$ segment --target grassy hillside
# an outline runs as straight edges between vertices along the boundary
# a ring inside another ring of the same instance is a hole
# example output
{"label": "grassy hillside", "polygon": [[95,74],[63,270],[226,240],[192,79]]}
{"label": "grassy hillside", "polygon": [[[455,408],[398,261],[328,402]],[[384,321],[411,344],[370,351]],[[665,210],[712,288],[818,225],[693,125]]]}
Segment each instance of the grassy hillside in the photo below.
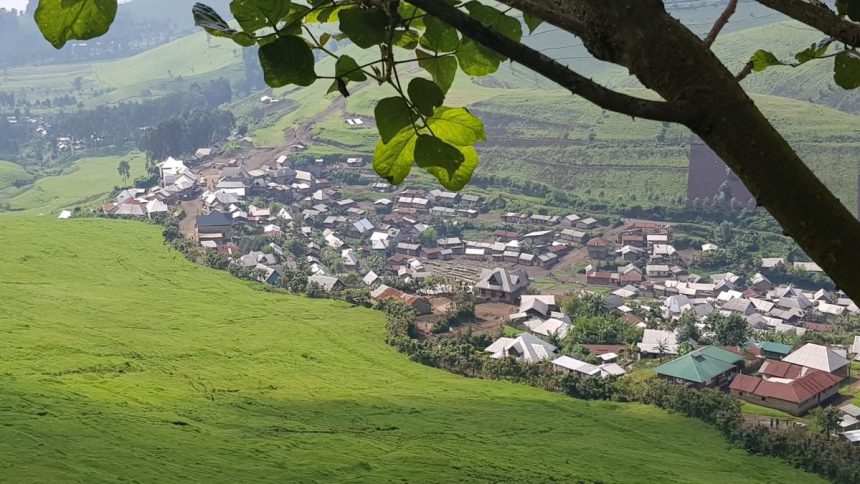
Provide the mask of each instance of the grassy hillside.
{"label": "grassy hillside", "polygon": [[7,189],[23,185],[32,181],[33,177],[24,170],[21,166],[11,162],[0,160],[0,192]]}
{"label": "grassy hillside", "polygon": [[127,159],[131,166],[131,179],[143,174],[146,158],[140,153],[131,153],[122,157],[111,156],[84,158],[76,161],[68,173],[61,175],[43,178],[37,181],[33,187],[9,200],[13,209],[52,213],[97,201],[115,186],[122,186],[123,180],[116,170],[120,159]]}
{"label": "grassy hillside", "polygon": [[[212,38],[207,41],[207,35],[203,31],[127,58],[100,63],[33,66],[2,70],[0,90],[34,101],[64,95],[72,95],[89,107],[142,98],[142,94],[146,89],[153,95],[174,91],[182,87],[182,83],[221,77],[237,81],[243,73],[241,48],[228,39]],[[73,80],[81,77],[81,91],[73,89]]]}
{"label": "grassy hillside", "polygon": [[31,482],[131,480],[145,482],[355,481],[359,482],[442,481],[767,482],[809,482],[817,480],[780,462],[729,448],[725,440],[703,423],[639,405],[580,401],[519,385],[466,379],[410,362],[383,343],[383,322],[380,314],[339,303],[263,293],[233,278],[190,263],[162,245],[157,227],[131,222],[99,220],[60,220],[9,215],[0,226],[0,270],[5,276],[0,283],[0,410],[0,481]]}

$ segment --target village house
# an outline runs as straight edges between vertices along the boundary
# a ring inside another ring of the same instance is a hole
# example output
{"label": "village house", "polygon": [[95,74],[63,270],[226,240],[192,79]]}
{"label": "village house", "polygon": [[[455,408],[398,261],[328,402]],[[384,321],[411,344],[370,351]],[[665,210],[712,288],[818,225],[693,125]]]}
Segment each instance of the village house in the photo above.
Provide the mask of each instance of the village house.
{"label": "village house", "polygon": [[838,393],[839,383],[843,380],[842,376],[789,363],[785,361],[766,360],[759,371],[761,376],[739,375],[731,382],[730,390],[732,394],[750,403],[780,410],[796,416],[802,415],[810,409],[822,404]]}
{"label": "village house", "polygon": [[670,382],[698,388],[707,387],[720,387],[729,383],[739,371],[738,363],[742,362],[743,358],[738,354],[713,346],[704,346],[654,369],[657,374]]}
{"label": "village house", "polygon": [[576,214],[569,214],[565,216],[560,220],[561,225],[568,227],[574,227],[576,223],[582,218]]}
{"label": "village house", "polygon": [[596,228],[598,225],[598,221],[595,219],[590,217],[584,219],[578,220],[575,224],[575,228],[590,230]]}
{"label": "village house", "polygon": [[572,229],[564,229],[560,232],[559,237],[560,239],[566,241],[579,244],[582,244],[586,242],[588,236],[586,232],[578,230]]}
{"label": "village house", "polygon": [[195,232],[197,241],[208,240],[226,240],[231,238],[232,234],[232,219],[223,213],[218,211],[213,211],[208,214],[195,216]]}
{"label": "village house", "polygon": [[589,259],[602,260],[607,258],[609,249],[606,241],[602,238],[598,237],[589,240],[586,245]]}
{"label": "village house", "polygon": [[370,296],[373,301],[381,301],[388,298],[393,298],[404,302],[415,309],[417,315],[424,315],[432,313],[432,306],[429,300],[425,297],[418,296],[405,293],[397,289],[382,284],[372,291],[371,290]]}
{"label": "village house", "polygon": [[782,362],[789,363],[842,376],[847,376],[849,367],[849,362],[846,350],[838,350],[825,346],[812,343],[807,343],[790,354],[784,357]]}
{"label": "village house", "polygon": [[401,242],[396,245],[395,252],[401,254],[408,256],[416,256],[416,257],[421,255],[422,246],[419,244]]}
{"label": "village house", "polygon": [[315,284],[321,287],[324,291],[328,293],[339,290],[343,288],[343,283],[336,277],[328,276],[320,274],[316,274],[307,277],[307,284]]}
{"label": "village house", "polygon": [[522,333],[515,338],[501,337],[488,346],[484,351],[491,354],[491,358],[502,358],[511,356],[519,360],[531,363],[536,363],[548,359],[557,351],[555,346],[539,338],[528,333]]}
{"label": "village house", "polygon": [[759,345],[761,356],[765,358],[780,360],[792,352],[792,346],[785,344],[768,341],[764,341]]}
{"label": "village house", "polygon": [[645,329],[643,333],[642,341],[637,344],[641,354],[649,356],[678,355],[678,343],[675,333],[671,331],[655,329]]}
{"label": "village house", "polygon": [[494,269],[482,269],[480,277],[474,288],[475,293],[479,298],[487,300],[506,302],[513,304],[517,302],[521,296],[529,286],[530,282],[528,275],[523,272],[510,270],[502,268]]}
{"label": "village house", "polygon": [[670,269],[668,265],[650,265],[646,265],[646,273],[647,277],[652,278],[663,278],[670,277],[671,273]]}

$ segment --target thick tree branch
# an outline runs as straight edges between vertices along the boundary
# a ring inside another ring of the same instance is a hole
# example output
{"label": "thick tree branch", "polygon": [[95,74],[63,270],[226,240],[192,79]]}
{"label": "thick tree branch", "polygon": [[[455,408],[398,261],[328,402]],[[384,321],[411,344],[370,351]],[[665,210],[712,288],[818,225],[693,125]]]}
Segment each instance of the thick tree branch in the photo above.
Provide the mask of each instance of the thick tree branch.
{"label": "thick tree branch", "polygon": [[705,45],[709,47],[713,44],[720,32],[728,22],[730,18],[736,11],[738,0],[730,0],[726,8],[714,24],[711,30],[704,40]]}
{"label": "thick tree branch", "polygon": [[527,67],[553,81],[568,90],[607,110],[645,119],[683,123],[691,117],[691,108],[683,103],[647,100],[631,96],[608,89],[572,70],[542,53],[502,35],[478,22],[466,13],[440,0],[408,0],[411,4],[442,20],[458,30],[465,36]]}
{"label": "thick tree branch", "polygon": [[[694,117],[684,124],[706,142],[738,176],[760,204],[766,208],[782,226],[786,235],[791,236],[853,300],[860,300],[860,258],[856,255],[860,242],[860,223],[812,172],[758,109],[734,76],[696,35],[667,13],[661,0],[499,0],[528,14],[540,18],[581,38],[585,47],[597,58],[626,67],[645,86],[655,91],[668,101],[685,101],[696,106]],[[835,36],[833,26],[809,22],[811,26]],[[757,0],[764,4],[794,4],[796,0]],[[834,20],[831,12],[827,22]]]}
{"label": "thick tree branch", "polygon": [[800,0],[756,0],[761,4],[766,6],[798,21],[815,28],[828,35],[846,44],[853,46],[860,46],[860,24],[843,19],[825,6],[817,5]]}

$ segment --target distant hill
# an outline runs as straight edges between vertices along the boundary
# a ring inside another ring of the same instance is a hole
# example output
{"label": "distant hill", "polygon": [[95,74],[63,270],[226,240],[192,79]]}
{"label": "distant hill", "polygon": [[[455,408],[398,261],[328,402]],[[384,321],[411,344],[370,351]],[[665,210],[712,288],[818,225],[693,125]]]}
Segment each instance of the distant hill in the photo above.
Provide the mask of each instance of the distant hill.
{"label": "distant hill", "polygon": [[6,189],[20,187],[32,182],[34,178],[29,174],[20,166],[11,162],[0,160],[0,192]]}
{"label": "distant hill", "polygon": [[750,455],[730,445],[717,431],[703,422],[639,404],[579,400],[519,384],[464,378],[414,363],[385,344],[382,314],[338,302],[266,293],[228,275],[195,265],[163,245],[159,227],[136,222],[1,215],[0,220],[2,310],[0,314],[0,407],[4,410],[0,432],[0,481],[65,482],[257,482],[261,481],[444,482],[695,482],[700,483],[823,482],[775,459]]}

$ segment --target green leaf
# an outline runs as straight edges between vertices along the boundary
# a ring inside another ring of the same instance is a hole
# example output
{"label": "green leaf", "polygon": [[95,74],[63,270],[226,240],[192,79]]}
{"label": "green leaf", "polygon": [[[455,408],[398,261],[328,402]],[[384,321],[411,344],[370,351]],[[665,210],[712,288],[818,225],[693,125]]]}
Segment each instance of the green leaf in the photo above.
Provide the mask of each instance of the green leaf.
{"label": "green leaf", "polygon": [[331,34],[327,32],[324,32],[319,38],[319,42],[321,46],[325,46],[330,39],[331,38]]}
{"label": "green leaf", "polygon": [[408,175],[415,160],[414,155],[417,136],[411,126],[402,130],[385,144],[381,139],[377,144],[373,156],[373,166],[377,174],[392,184],[396,185],[401,183]]}
{"label": "green leaf", "polygon": [[362,82],[367,79],[365,74],[359,67],[356,61],[351,57],[347,55],[343,55],[338,58],[335,67],[335,74],[336,78],[328,90],[327,94],[337,90],[345,97],[350,96],[346,86],[348,81]]}
{"label": "green leaf", "polygon": [[500,56],[493,51],[468,38],[464,38],[456,52],[456,57],[463,72],[472,76],[485,76],[493,73],[497,71],[501,62],[504,58]]}
{"label": "green leaf", "polygon": [[353,7],[350,5],[337,5],[335,6],[331,6],[316,10],[312,10],[304,19],[306,23],[324,23],[335,22],[339,20],[339,16],[342,11]]}
{"label": "green leaf", "polygon": [[524,21],[529,29],[529,33],[533,33],[543,22],[543,20],[537,17],[532,16],[528,14],[524,14],[523,17]]}
{"label": "green leaf", "polygon": [[458,63],[455,57],[451,56],[435,57],[428,53],[421,50],[417,50],[416,55],[419,60],[418,65],[430,74],[433,79],[443,92],[447,93],[454,81],[456,74]]}
{"label": "green leaf", "polygon": [[465,4],[466,9],[469,11],[470,16],[477,20],[486,26],[513,40],[518,41],[522,40],[522,27],[520,22],[515,18],[508,16],[496,8],[483,4],[474,0]]}
{"label": "green leaf", "polygon": [[289,14],[291,5],[291,0],[233,0],[230,5],[231,11],[243,30],[248,33],[252,33],[263,28],[275,25]]}
{"label": "green leaf", "polygon": [[223,18],[210,7],[197,2],[192,9],[195,25],[202,27],[208,34],[218,37],[229,38],[241,46],[247,47],[255,44],[255,38],[245,32],[241,32],[231,28]]}
{"label": "green leaf", "polygon": [[753,70],[756,72],[760,72],[766,70],[769,66],[780,65],[784,64],[776,58],[772,53],[764,50],[757,50],[753,55],[750,60],[753,64]]}
{"label": "green leaf", "polygon": [[314,69],[314,57],[311,48],[300,36],[285,36],[260,47],[258,54],[266,83],[272,87],[281,87],[291,84],[302,86],[307,86],[313,83],[317,78]]}
{"label": "green leaf", "polygon": [[434,136],[426,134],[421,134],[418,138],[416,143],[414,155],[416,164],[420,167],[427,169],[433,167],[441,168],[447,171],[450,178],[464,160],[463,154],[455,147]]}
{"label": "green leaf", "polygon": [[387,143],[406,127],[412,128],[412,113],[404,100],[398,96],[381,99],[375,107],[374,114],[378,130],[383,143]]}
{"label": "green leaf", "polygon": [[440,20],[432,16],[428,16],[424,18],[426,30],[419,40],[420,45],[426,49],[438,52],[448,52],[453,51],[459,47],[460,40],[456,30]]}
{"label": "green leaf", "polygon": [[[438,166],[430,166],[423,168],[428,172],[434,176],[446,189],[454,191],[460,191],[469,183],[478,164],[479,158],[477,152],[474,147],[468,146],[456,147],[456,150],[460,152],[462,160],[453,172],[444,167]],[[416,159],[418,155],[416,146]]]}
{"label": "green leaf", "polygon": [[363,71],[359,67],[356,61],[351,56],[345,55],[341,55],[338,59],[335,67],[336,77],[344,78],[352,81],[361,82],[366,80],[367,78]]}
{"label": "green leaf", "polygon": [[417,110],[426,116],[432,116],[435,108],[442,105],[445,95],[435,82],[421,78],[415,78],[408,84],[407,92],[410,99]]}
{"label": "green leaf", "polygon": [[413,50],[418,46],[419,36],[417,32],[413,30],[398,30],[393,32],[393,43],[397,46],[409,50]]}
{"label": "green leaf", "polygon": [[84,40],[100,36],[106,33],[115,18],[117,10],[117,0],[40,0],[35,13],[35,20],[45,39],[49,41],[55,48],[60,49],[69,40],[75,39]]}
{"label": "green leaf", "polygon": [[340,23],[340,30],[354,43],[359,47],[364,48],[368,48],[381,43],[385,41],[388,18],[386,14],[379,8],[362,8],[356,7],[341,11],[339,15]]}
{"label": "green leaf", "polygon": [[434,115],[428,119],[428,123],[433,133],[442,140],[448,143],[459,146],[470,146],[478,142],[486,141],[486,137],[483,124],[480,119],[471,114],[466,108],[461,108],[441,107],[436,109]]}
{"label": "green leaf", "polygon": [[799,65],[809,61],[816,57],[816,45],[812,43],[812,46],[802,51],[796,53],[794,57],[798,61]]}
{"label": "green leaf", "polygon": [[410,27],[418,29],[425,29],[424,19],[426,18],[426,12],[410,4],[404,2],[400,2],[397,8],[397,12],[401,19],[405,20],[408,19],[412,19],[409,24]]}
{"label": "green leaf", "polygon": [[845,51],[836,55],[834,66],[834,81],[840,86],[845,89],[854,89],[860,87],[860,56],[852,52]]}

